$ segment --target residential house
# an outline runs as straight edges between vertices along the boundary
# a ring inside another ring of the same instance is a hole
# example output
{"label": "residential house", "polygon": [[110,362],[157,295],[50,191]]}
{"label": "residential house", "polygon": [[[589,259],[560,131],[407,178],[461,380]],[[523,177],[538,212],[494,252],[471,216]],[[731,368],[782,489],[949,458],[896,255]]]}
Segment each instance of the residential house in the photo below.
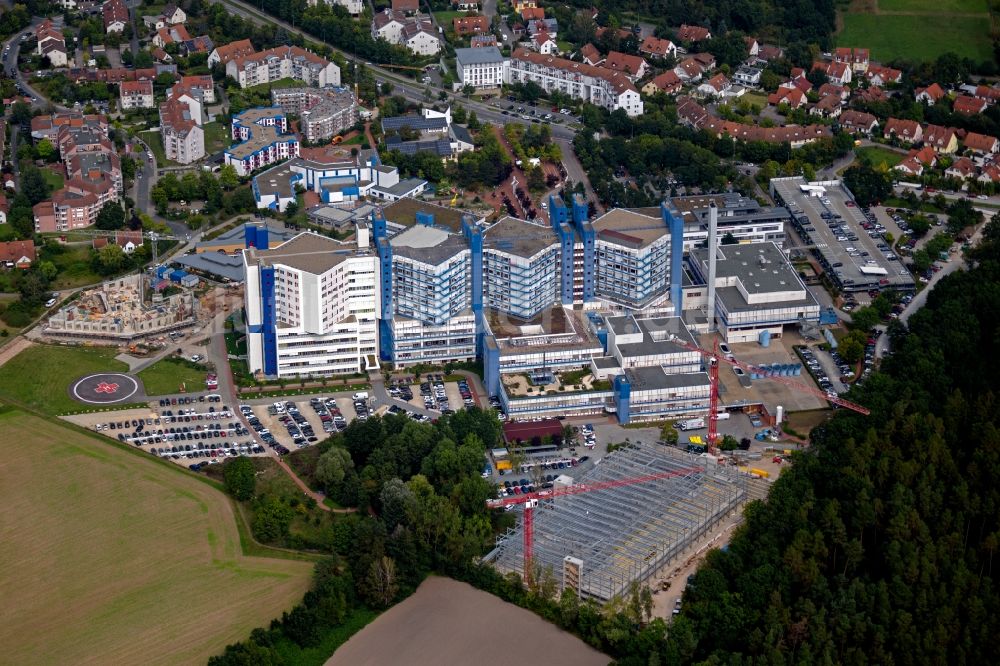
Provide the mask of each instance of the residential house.
{"label": "residential house", "polygon": [[643,114],[643,101],[633,82],[622,73],[603,67],[597,67],[561,58],[539,54],[523,48],[514,50],[507,73],[507,83],[524,83],[531,80],[548,93],[557,90],[572,97],[612,110],[623,109],[629,117]]}
{"label": "residential house", "polygon": [[428,16],[408,16],[402,11],[387,9],[373,17],[372,24],[372,38],[377,39],[383,39],[391,44],[404,45],[412,52],[419,55],[432,55],[440,52],[442,45],[432,21]]}
{"label": "residential house", "polygon": [[520,12],[520,14],[522,19],[526,24],[532,21],[545,19],[545,14],[544,9],[535,7],[527,7]]}
{"label": "residential house", "polygon": [[759,68],[745,65],[739,67],[734,75],[734,82],[745,87],[755,87],[759,86],[763,70]]}
{"label": "residential house", "polygon": [[945,170],[945,175],[949,177],[965,180],[975,177],[976,173],[976,165],[969,157],[961,157]]}
{"label": "residential house", "polygon": [[883,136],[887,139],[895,137],[904,142],[914,143],[919,142],[923,139],[923,129],[916,121],[904,119],[889,118],[886,123]]}
{"label": "residential house", "polygon": [[210,67],[220,64],[224,66],[228,64],[229,61],[249,56],[255,53],[255,49],[249,39],[244,39],[221,46],[216,47],[209,56],[207,63]]}
{"label": "residential house", "polygon": [[643,94],[652,95],[662,92],[668,94],[674,94],[682,88],[683,83],[672,69],[655,77],[642,88]]}
{"label": "residential house", "polygon": [[891,84],[899,84],[902,79],[902,74],[901,70],[883,66],[871,64],[865,73],[865,76],[871,86],[884,87]]}
{"label": "residential house", "polygon": [[144,81],[126,81],[119,84],[120,102],[120,107],[122,110],[155,108],[153,85],[152,81],[146,80]]}
{"label": "residential house", "polygon": [[823,97],[814,105],[810,108],[809,113],[815,115],[827,118],[835,118],[841,115],[842,108],[841,106],[842,102],[839,96],[835,95],[828,95]]}
{"label": "residential house", "polygon": [[924,166],[916,157],[909,156],[894,166],[893,170],[898,171],[906,175],[918,177],[922,175],[924,170]]}
{"label": "residential house", "polygon": [[670,40],[658,38],[651,35],[643,40],[639,47],[639,53],[651,58],[657,59],[661,59],[669,57],[676,57],[677,53],[677,47]]}
{"label": "residential house", "polygon": [[680,28],[676,31],[676,36],[678,40],[688,43],[695,43],[710,40],[712,36],[710,30],[701,26],[682,24]]}
{"label": "residential house", "polygon": [[932,146],[942,153],[952,153],[956,151],[958,147],[958,136],[956,128],[950,128],[929,124],[923,128],[923,140],[925,144]]}
{"label": "residential house", "polygon": [[1000,100],[1000,88],[984,85],[978,85],[976,88],[975,96],[985,99],[991,104],[992,104]]}
{"label": "residential house", "polygon": [[984,113],[989,104],[986,99],[964,95],[960,95],[954,100],[953,111],[964,115],[974,115]]}
{"label": "residential house", "polygon": [[451,0],[452,7],[454,10],[465,11],[477,11],[479,8],[479,4],[478,0]]}
{"label": "residential house", "polygon": [[812,67],[812,71],[822,71],[826,76],[829,81],[844,86],[848,84],[852,81],[852,68],[848,63],[835,61],[815,61]]}
{"label": "residential house", "polygon": [[6,224],[8,220],[7,221],[7,217],[9,210],[9,205],[8,201],[6,197],[3,193],[0,193],[0,224]]}
{"label": "residential house", "polygon": [[760,45],[755,37],[749,36],[745,36],[744,41],[747,47],[748,51],[748,55],[751,57],[756,57],[760,50]]}
{"label": "residential house", "polygon": [[151,55],[156,62],[161,63],[168,63],[173,61],[173,57],[169,54],[161,47],[154,47],[150,52]]}
{"label": "residential house", "polygon": [[963,143],[966,148],[974,152],[986,155],[992,155],[996,153],[1000,150],[1000,143],[996,137],[973,132],[969,132],[965,137]]}
{"label": "residential house", "polygon": [[710,53],[704,52],[700,52],[690,55],[702,68],[703,72],[707,72],[716,68],[717,64],[715,56]]}
{"label": "residential house", "polygon": [[45,19],[36,29],[36,54],[47,57],[52,67],[65,67],[68,63],[68,53],[63,33],[55,28],[49,19]]}
{"label": "residential house", "polygon": [[165,27],[158,30],[152,41],[154,45],[163,48],[171,44],[178,44],[192,39],[183,23],[177,25]]}
{"label": "residential house", "polygon": [[929,105],[933,105],[945,96],[945,92],[936,82],[927,87],[919,87],[914,90],[915,98],[916,102],[924,102]]}
{"label": "residential house", "polygon": [[986,184],[995,183],[1000,183],[1000,166],[993,163],[989,163],[984,166],[976,180],[979,182]]}
{"label": "residential house", "polygon": [[490,22],[488,18],[484,16],[465,16],[453,18],[453,26],[455,34],[461,36],[483,34],[490,32]]}
{"label": "residential house", "polygon": [[552,39],[557,39],[558,31],[558,21],[554,18],[544,18],[527,22],[527,32],[530,37],[539,32],[547,32]]}
{"label": "residential house", "polygon": [[634,82],[644,78],[649,68],[648,63],[642,58],[638,56],[630,55],[616,51],[610,51],[602,66],[615,71],[622,72]]}
{"label": "residential house", "polygon": [[720,73],[714,76],[697,87],[697,92],[702,95],[708,97],[719,97],[723,95],[732,88],[732,84],[724,74]]}
{"label": "residential house", "polygon": [[391,9],[394,11],[402,12],[406,14],[414,14],[420,11],[419,0],[392,0],[391,5]]}
{"label": "residential house", "polygon": [[882,88],[873,86],[866,89],[854,90],[854,98],[860,102],[869,103],[886,101],[890,98]]}
{"label": "residential house", "polygon": [[180,42],[180,51],[182,55],[187,56],[198,53],[210,54],[214,49],[214,44],[208,35],[202,35],[191,39]]}
{"label": "residential house", "polygon": [[505,71],[508,65],[498,48],[494,46],[464,49],[464,48],[455,49],[456,61],[456,68],[459,82],[462,86],[471,85],[478,90],[496,89],[501,87],[506,78]]}
{"label": "residential house", "polygon": [[0,265],[6,268],[16,268],[24,270],[29,269],[36,259],[36,249],[33,240],[20,240],[0,243]]}
{"label": "residential house", "polygon": [[867,136],[872,134],[878,126],[878,121],[876,117],[869,113],[853,110],[847,110],[842,113],[839,120],[840,126],[845,130],[851,133],[859,133]]}
{"label": "residential house", "polygon": [[538,6],[537,0],[515,0],[513,5],[515,13],[520,13],[526,8],[534,8]]}
{"label": "residential house", "polygon": [[821,98],[832,95],[837,97],[842,100],[846,100],[850,94],[850,89],[846,87],[827,82],[820,86],[817,93]]}
{"label": "residential house", "polygon": [[761,44],[757,53],[756,58],[765,62],[769,62],[780,59],[784,56],[783,48],[773,45],[765,44]]}
{"label": "residential house", "polygon": [[673,71],[684,83],[695,83],[701,80],[704,72],[702,65],[692,57],[684,59],[676,65]]}
{"label": "residential house", "polygon": [[129,12],[124,0],[106,0],[102,6],[102,11],[104,27],[107,33],[116,32],[120,33],[124,31],[125,27],[130,21]]}
{"label": "residential house", "polygon": [[559,50],[558,45],[555,40],[551,38],[547,32],[538,32],[531,38],[530,46],[536,51],[545,55],[558,54]]}
{"label": "residential house", "polygon": [[161,14],[164,18],[167,24],[172,25],[178,24],[186,22],[186,14],[176,3],[170,3],[165,6]]}
{"label": "residential house", "polygon": [[805,105],[808,101],[805,93],[797,87],[781,87],[774,93],[768,95],[768,103],[775,106],[786,104],[792,109],[798,109]]}
{"label": "residential house", "polygon": [[605,60],[597,48],[592,44],[588,43],[581,48],[579,53],[580,53],[582,60],[585,64],[595,66],[599,65]]}
{"label": "residential house", "polygon": [[835,49],[833,56],[835,62],[847,64],[856,72],[863,73],[869,68],[869,63],[870,57],[868,49],[862,48],[839,47]]}
{"label": "residential house", "polygon": [[95,223],[102,207],[107,203],[119,200],[118,190],[112,180],[104,173],[96,169],[77,177],[66,181],[64,187],[53,193],[50,199],[36,204],[33,208],[36,233],[60,232],[89,227]]}
{"label": "residential house", "polygon": [[[184,76],[173,86],[172,90],[176,90],[179,94],[182,90],[190,93],[204,104],[214,104],[216,101],[214,82],[211,75],[191,75]],[[172,93],[168,91],[168,97]]]}
{"label": "residential house", "polygon": [[126,230],[117,230],[112,238],[100,237],[93,239],[92,244],[93,248],[98,250],[112,243],[121,247],[125,254],[130,255],[137,249],[143,245],[143,236],[141,230]]}

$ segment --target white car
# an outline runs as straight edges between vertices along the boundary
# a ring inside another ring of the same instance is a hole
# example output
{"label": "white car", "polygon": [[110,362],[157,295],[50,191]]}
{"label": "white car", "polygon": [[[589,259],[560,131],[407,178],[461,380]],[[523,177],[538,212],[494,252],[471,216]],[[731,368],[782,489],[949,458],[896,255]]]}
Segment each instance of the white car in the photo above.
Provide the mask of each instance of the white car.
{"label": "white car", "polygon": [[200,355],[196,354],[190,357],[191,362],[195,363],[199,362],[204,358]]}
{"label": "white car", "polygon": [[57,300],[58,299],[52,298],[51,298],[45,302],[44,307],[49,308],[56,304]]}

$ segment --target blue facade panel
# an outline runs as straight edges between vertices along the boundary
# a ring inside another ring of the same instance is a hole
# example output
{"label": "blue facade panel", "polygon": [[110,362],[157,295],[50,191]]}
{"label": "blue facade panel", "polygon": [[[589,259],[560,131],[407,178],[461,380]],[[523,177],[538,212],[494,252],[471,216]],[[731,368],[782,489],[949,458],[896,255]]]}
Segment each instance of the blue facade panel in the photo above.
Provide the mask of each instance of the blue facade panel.
{"label": "blue facade panel", "polygon": [[661,215],[670,232],[670,266],[671,270],[670,277],[670,298],[674,306],[674,316],[682,316],[683,254],[683,218],[678,209],[661,202]]}
{"label": "blue facade panel", "polygon": [[263,338],[263,366],[265,375],[276,375],[278,371],[277,350],[275,291],[274,269],[270,267],[261,267],[260,272],[261,312],[261,331]]}
{"label": "blue facade panel", "polygon": [[494,336],[489,336],[484,340],[483,349],[484,377],[484,386],[489,395],[501,395],[500,368],[500,348]]}
{"label": "blue facade panel", "polygon": [[380,294],[381,318],[379,327],[380,331],[380,359],[385,360],[392,360],[394,347],[391,324],[394,313],[392,279],[392,248],[385,234],[385,219],[377,220],[373,213],[373,226],[376,230],[376,245],[380,261]]}
{"label": "blue facade panel", "polygon": [[630,415],[629,411],[631,387],[630,383],[625,375],[618,375],[614,377],[613,386],[613,398],[616,408],[617,417],[620,424],[628,424],[630,420]]}

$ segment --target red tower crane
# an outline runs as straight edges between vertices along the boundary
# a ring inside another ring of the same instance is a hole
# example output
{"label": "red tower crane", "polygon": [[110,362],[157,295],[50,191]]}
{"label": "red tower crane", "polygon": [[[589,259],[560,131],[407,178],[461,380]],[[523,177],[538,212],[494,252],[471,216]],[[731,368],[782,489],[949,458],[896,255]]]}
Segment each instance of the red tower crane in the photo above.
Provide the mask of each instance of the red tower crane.
{"label": "red tower crane", "polygon": [[[707,361],[710,381],[710,403],[708,419],[708,433],[707,438],[710,446],[714,447],[718,438],[717,422],[719,397],[718,392],[720,363],[725,363],[733,367],[737,367],[748,373],[753,372],[764,373],[764,370],[755,366],[720,356],[717,350],[718,344],[716,340],[716,351],[709,351],[675,337],[672,342],[684,348],[707,357]],[[803,392],[815,395],[834,404],[868,416],[871,410],[855,403],[808,386],[800,382],[779,376],[771,376],[765,378],[785,384]]]}
{"label": "red tower crane", "polygon": [[531,564],[533,557],[533,510],[539,500],[548,499],[655,481],[704,471],[704,467],[697,466],[637,477],[594,483],[582,483],[564,487],[539,490],[510,497],[488,500],[486,503],[489,508],[498,508],[520,504],[524,504],[523,524],[524,578],[529,581],[531,574]]}

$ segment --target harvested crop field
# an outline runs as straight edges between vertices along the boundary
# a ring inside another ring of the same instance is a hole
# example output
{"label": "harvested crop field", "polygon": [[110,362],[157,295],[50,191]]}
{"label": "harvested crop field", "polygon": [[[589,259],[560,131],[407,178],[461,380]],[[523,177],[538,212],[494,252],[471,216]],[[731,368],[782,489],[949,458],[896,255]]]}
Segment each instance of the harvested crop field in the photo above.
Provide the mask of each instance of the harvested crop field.
{"label": "harvested crop field", "polygon": [[438,666],[442,664],[487,664],[510,660],[550,666],[606,666],[611,660],[568,632],[563,631],[532,613],[464,583],[441,577],[430,577],[407,599],[390,609],[349,640],[326,662],[326,666]]}
{"label": "harvested crop field", "polygon": [[243,556],[230,501],[220,491],[195,478],[53,422],[11,409],[0,414],[0,450],[4,482],[0,486],[0,502],[5,506],[0,523],[0,587],[5,593],[0,615],[0,643],[5,664],[161,664],[200,663],[298,603],[311,582],[312,565],[308,562]]}

